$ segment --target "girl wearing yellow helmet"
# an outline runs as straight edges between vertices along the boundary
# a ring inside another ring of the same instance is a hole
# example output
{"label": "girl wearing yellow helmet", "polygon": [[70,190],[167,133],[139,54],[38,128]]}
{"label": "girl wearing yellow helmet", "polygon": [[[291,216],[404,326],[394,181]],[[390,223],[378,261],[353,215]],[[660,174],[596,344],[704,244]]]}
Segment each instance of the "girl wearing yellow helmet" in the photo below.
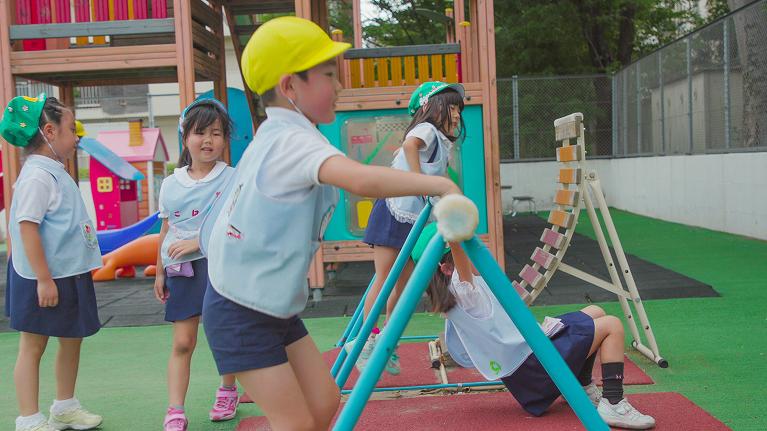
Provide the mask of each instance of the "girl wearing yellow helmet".
{"label": "girl wearing yellow helmet", "polygon": [[334,58],[348,48],[348,44],[333,42],[315,23],[295,17],[282,17],[268,21],[255,32],[245,49],[242,60],[243,75],[248,86],[263,97],[267,116],[241,160],[231,186],[231,193],[222,199],[221,212],[215,217],[208,217],[210,237],[203,245],[209,261],[209,284],[203,306],[203,325],[220,374],[232,373],[264,412],[274,430],[326,430],[339,406],[340,392],[318,350],[299,317],[307,303],[306,273],[339,197],[336,186],[359,195],[378,197],[461,193],[456,185],[446,178],[422,175],[360,164],[344,156],[317,130],[316,125],[333,121],[335,103],[339,89]]}

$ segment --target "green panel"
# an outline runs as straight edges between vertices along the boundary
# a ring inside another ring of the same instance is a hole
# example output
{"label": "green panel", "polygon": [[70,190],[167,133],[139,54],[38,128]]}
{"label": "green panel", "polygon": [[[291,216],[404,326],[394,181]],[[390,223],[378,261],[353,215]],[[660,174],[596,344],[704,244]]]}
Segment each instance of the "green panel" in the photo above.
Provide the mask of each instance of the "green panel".
{"label": "green panel", "polygon": [[[334,123],[320,126],[320,130],[332,144],[350,157],[363,163],[388,166],[392,159],[392,154],[401,144],[405,129],[409,122],[405,109],[377,110],[338,112]],[[477,233],[482,234],[487,233],[486,192],[485,181],[484,146],[482,115],[482,107],[474,105],[465,107],[463,117],[466,128],[466,137],[459,147],[462,155],[450,166],[457,171],[457,178],[467,197],[473,200],[480,210],[480,220]],[[360,240],[364,232],[364,227],[360,227],[356,215],[356,208],[370,208],[371,200],[353,195],[341,190],[339,204],[325,232],[325,241]]]}

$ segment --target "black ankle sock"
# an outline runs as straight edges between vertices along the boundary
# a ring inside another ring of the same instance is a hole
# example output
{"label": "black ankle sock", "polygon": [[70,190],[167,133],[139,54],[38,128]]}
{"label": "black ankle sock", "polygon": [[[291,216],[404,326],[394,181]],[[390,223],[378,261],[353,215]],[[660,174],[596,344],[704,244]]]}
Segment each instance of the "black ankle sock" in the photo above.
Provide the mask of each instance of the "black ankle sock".
{"label": "black ankle sock", "polygon": [[615,362],[611,363],[605,363],[601,365],[603,383],[602,396],[608,400],[612,404],[616,404],[623,399],[623,378],[624,366],[623,362]]}
{"label": "black ankle sock", "polygon": [[592,381],[592,373],[596,357],[596,353],[588,357],[585,362],[580,372],[577,376],[581,386],[585,386],[589,385]]}

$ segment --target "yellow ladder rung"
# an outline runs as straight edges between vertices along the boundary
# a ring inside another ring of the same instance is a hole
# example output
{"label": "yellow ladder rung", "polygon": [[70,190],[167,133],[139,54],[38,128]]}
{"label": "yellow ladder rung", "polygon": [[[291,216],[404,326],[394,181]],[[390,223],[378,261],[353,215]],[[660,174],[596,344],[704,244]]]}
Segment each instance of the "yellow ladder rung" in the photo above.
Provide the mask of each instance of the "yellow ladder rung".
{"label": "yellow ladder rung", "polygon": [[559,170],[559,175],[557,181],[562,184],[580,184],[582,177],[582,173],[580,168],[564,168]]}
{"label": "yellow ladder rung", "polygon": [[572,226],[574,219],[573,214],[564,211],[556,210],[552,210],[549,215],[548,222],[554,225],[562,227],[568,229]]}
{"label": "yellow ladder rung", "polygon": [[573,207],[577,205],[578,201],[579,195],[578,191],[572,190],[558,190],[553,201],[557,204],[565,206],[569,206]]}
{"label": "yellow ladder rung", "polygon": [[571,146],[559,147],[556,149],[557,161],[562,162],[566,162],[577,161],[581,160],[581,146],[579,145],[569,145]]}

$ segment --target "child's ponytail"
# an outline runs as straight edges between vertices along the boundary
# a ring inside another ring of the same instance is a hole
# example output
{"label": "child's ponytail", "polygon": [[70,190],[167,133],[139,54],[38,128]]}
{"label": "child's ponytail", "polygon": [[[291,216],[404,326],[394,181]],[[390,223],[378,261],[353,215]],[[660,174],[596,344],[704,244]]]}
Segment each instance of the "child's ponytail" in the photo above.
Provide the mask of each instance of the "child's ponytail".
{"label": "child's ponytail", "polygon": [[[445,313],[451,310],[457,304],[456,299],[449,288],[451,282],[452,276],[446,274],[438,267],[435,272],[426,292],[431,304],[431,311],[435,313]],[[449,265],[453,265],[452,255],[448,252],[440,261],[440,266],[445,264]]]}

